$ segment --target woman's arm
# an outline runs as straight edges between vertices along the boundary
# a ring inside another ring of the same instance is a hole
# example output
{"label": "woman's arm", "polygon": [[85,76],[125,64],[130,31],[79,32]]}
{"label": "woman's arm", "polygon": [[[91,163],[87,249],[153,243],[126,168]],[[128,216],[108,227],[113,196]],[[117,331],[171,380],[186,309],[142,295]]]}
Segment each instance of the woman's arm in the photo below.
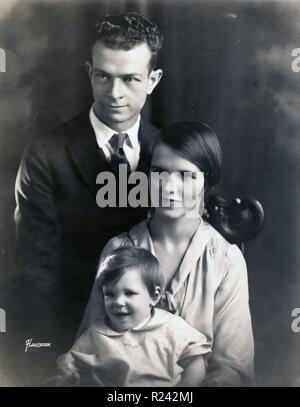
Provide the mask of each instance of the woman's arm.
{"label": "woman's arm", "polygon": [[181,387],[199,387],[201,384],[205,376],[206,368],[205,362],[203,356],[196,356],[198,357],[188,358],[183,367],[184,369],[181,381],[178,386]]}
{"label": "woman's arm", "polygon": [[254,380],[254,369],[253,365],[254,353],[254,348],[252,327],[248,299],[248,283],[246,263],[238,247],[234,245],[230,245],[225,254],[225,258],[222,259],[224,272],[224,277],[215,295],[214,315],[213,330],[214,334],[212,352],[208,366],[208,373],[206,384],[212,386],[239,386],[252,385]]}

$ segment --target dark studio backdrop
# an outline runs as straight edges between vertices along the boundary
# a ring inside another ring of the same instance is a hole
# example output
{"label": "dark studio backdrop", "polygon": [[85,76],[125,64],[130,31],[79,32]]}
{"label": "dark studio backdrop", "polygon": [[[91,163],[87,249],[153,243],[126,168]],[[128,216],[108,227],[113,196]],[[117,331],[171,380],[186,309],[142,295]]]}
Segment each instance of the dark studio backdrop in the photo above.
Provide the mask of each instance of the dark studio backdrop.
{"label": "dark studio backdrop", "polygon": [[181,119],[203,120],[215,128],[220,139],[224,158],[221,182],[217,190],[228,199],[246,196],[256,197],[265,208],[265,222],[263,230],[251,241],[246,244],[246,259],[248,266],[250,301],[255,339],[257,385],[300,385],[300,335],[291,331],[292,310],[300,306],[299,232],[300,160],[300,74],[292,71],[292,49],[300,47],[300,1],[137,0],[133,1],[113,0],[11,0],[0,2],[0,47],[6,51],[6,72],[0,72],[0,251],[1,258],[0,281],[0,307],[6,310],[6,333],[0,333],[0,385],[24,385],[28,381],[20,374],[16,359],[17,333],[13,331],[12,319],[15,314],[23,312],[18,306],[18,299],[9,295],[9,287],[15,272],[13,265],[14,226],[13,222],[15,178],[23,149],[32,136],[51,128],[61,121],[71,117],[92,101],[88,78],[84,68],[89,38],[88,30],[97,15],[133,10],[141,12],[150,17],[161,27],[165,35],[164,49],[160,62],[165,74],[146,109],[159,126]]}

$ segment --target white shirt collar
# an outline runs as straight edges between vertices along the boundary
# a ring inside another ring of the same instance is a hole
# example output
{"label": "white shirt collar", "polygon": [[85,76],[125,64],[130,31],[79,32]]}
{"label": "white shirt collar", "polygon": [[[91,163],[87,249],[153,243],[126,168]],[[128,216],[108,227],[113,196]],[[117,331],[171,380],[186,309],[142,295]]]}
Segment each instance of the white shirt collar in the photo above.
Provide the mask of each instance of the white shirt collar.
{"label": "white shirt collar", "polygon": [[[94,104],[90,110],[89,114],[91,123],[95,133],[98,146],[102,148],[107,144],[112,136],[117,133],[117,132],[106,125],[97,117],[94,111]],[[138,133],[140,124],[141,116],[139,115],[135,123],[132,127],[127,130],[122,132],[127,134],[129,138],[131,145],[129,147],[138,145]]]}

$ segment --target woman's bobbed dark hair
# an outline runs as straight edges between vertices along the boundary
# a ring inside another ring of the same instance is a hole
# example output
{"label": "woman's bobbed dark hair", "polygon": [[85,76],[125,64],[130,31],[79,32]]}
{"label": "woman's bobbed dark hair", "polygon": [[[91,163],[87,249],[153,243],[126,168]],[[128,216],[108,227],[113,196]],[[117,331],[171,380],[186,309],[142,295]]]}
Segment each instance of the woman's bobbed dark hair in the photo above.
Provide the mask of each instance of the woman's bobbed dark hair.
{"label": "woman's bobbed dark hair", "polygon": [[205,185],[205,194],[214,186],[219,182],[221,173],[221,158],[222,160],[221,148],[215,132],[212,128],[202,122],[194,121],[177,121],[163,128],[160,132],[158,137],[158,141],[166,145],[175,151],[182,157],[186,159],[198,167],[204,173]]}

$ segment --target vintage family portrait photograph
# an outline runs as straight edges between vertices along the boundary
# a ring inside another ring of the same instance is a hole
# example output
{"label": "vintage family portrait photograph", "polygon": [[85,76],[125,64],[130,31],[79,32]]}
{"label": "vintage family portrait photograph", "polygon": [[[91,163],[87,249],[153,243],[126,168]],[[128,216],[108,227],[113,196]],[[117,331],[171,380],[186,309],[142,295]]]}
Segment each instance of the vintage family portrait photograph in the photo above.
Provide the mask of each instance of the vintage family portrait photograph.
{"label": "vintage family portrait photograph", "polygon": [[0,387],[107,387],[111,388],[300,387],[300,217],[299,213],[300,189],[300,0],[1,0],[0,9]]}

